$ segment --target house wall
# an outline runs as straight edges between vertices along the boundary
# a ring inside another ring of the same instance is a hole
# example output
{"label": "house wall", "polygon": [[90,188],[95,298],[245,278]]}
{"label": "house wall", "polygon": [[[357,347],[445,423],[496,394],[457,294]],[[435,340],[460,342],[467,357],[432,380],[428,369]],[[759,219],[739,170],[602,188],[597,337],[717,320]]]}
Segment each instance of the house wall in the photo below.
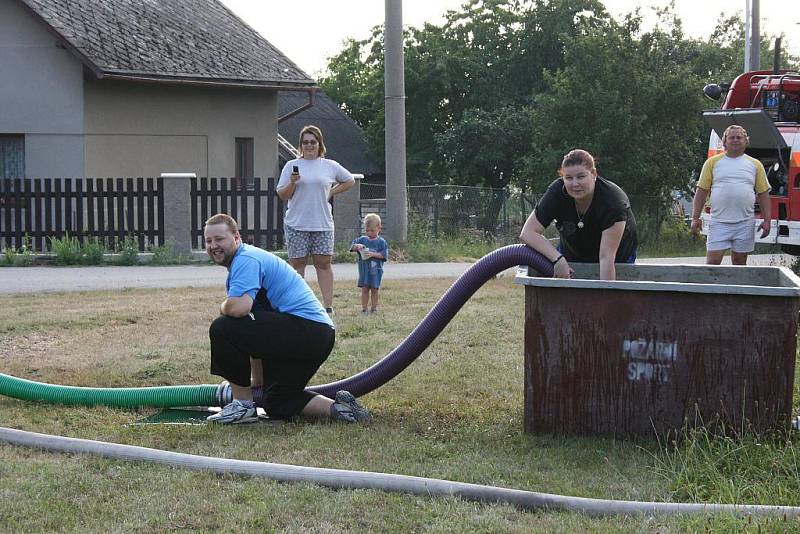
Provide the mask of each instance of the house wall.
{"label": "house wall", "polygon": [[36,19],[15,0],[0,0],[0,133],[25,135],[25,177],[83,177],[83,67],[79,60],[58,44],[58,40]]}
{"label": "house wall", "polygon": [[235,137],[254,137],[254,173],[260,177],[275,177],[277,165],[277,109],[275,91],[135,83],[87,79],[85,86],[85,161],[87,176],[158,176],[164,172],[195,172],[198,176],[231,177],[235,172]]}

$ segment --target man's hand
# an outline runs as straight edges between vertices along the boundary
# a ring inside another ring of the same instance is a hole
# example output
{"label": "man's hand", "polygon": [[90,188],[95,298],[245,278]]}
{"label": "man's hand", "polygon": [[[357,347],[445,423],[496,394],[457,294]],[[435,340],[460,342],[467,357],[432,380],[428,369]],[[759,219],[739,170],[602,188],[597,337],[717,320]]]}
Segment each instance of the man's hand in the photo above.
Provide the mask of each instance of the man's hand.
{"label": "man's hand", "polygon": [[761,228],[762,232],[760,237],[763,239],[764,238],[768,236],[771,230],[771,220],[769,219],[764,219],[760,225],[759,227]]}
{"label": "man's hand", "polygon": [[691,232],[695,235],[699,233],[702,228],[702,223],[701,216],[705,208],[705,205],[709,195],[710,191],[698,186],[695,190],[693,201],[692,212]]}

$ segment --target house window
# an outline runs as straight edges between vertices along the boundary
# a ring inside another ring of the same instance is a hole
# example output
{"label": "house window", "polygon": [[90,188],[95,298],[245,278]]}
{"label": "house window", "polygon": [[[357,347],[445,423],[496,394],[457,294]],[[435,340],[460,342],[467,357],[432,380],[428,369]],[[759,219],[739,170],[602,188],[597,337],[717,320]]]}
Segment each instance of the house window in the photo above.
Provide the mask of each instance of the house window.
{"label": "house window", "polygon": [[243,184],[250,188],[254,185],[254,138],[241,138],[237,137],[235,140],[235,177],[242,180]]}
{"label": "house window", "polygon": [[5,178],[23,178],[25,174],[25,144],[24,135],[14,135],[0,134],[0,179]]}

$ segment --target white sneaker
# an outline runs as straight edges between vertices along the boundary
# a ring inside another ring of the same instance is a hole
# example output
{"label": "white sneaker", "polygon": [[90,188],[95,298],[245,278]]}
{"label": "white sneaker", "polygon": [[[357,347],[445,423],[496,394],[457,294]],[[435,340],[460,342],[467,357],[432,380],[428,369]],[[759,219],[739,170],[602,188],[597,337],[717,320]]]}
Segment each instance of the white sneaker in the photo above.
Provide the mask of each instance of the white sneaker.
{"label": "white sneaker", "polygon": [[236,424],[253,423],[259,420],[256,407],[253,401],[246,400],[242,401],[234,399],[231,403],[227,404],[220,412],[207,417],[207,421],[222,424]]}

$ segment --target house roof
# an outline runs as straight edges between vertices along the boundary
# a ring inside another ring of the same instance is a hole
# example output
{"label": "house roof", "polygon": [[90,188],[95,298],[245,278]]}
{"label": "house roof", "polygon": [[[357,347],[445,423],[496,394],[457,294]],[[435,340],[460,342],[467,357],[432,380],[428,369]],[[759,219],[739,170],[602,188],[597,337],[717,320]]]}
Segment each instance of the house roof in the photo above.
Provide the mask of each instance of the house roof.
{"label": "house roof", "polygon": [[[383,170],[375,164],[369,156],[369,146],[360,127],[351,119],[323,91],[317,91],[313,106],[279,123],[278,128],[279,134],[289,142],[296,145],[300,132],[304,126],[311,124],[318,126],[323,134],[327,151],[326,157],[337,161],[351,172],[367,175],[383,174]],[[278,91],[278,115],[282,116],[308,103],[308,94],[286,91]],[[295,157],[282,150],[280,155],[285,161]]]}
{"label": "house roof", "polygon": [[189,82],[211,84],[287,87],[310,87],[315,82],[287,57],[217,0],[17,0],[64,42],[98,78],[114,78],[148,80],[159,82]]}

